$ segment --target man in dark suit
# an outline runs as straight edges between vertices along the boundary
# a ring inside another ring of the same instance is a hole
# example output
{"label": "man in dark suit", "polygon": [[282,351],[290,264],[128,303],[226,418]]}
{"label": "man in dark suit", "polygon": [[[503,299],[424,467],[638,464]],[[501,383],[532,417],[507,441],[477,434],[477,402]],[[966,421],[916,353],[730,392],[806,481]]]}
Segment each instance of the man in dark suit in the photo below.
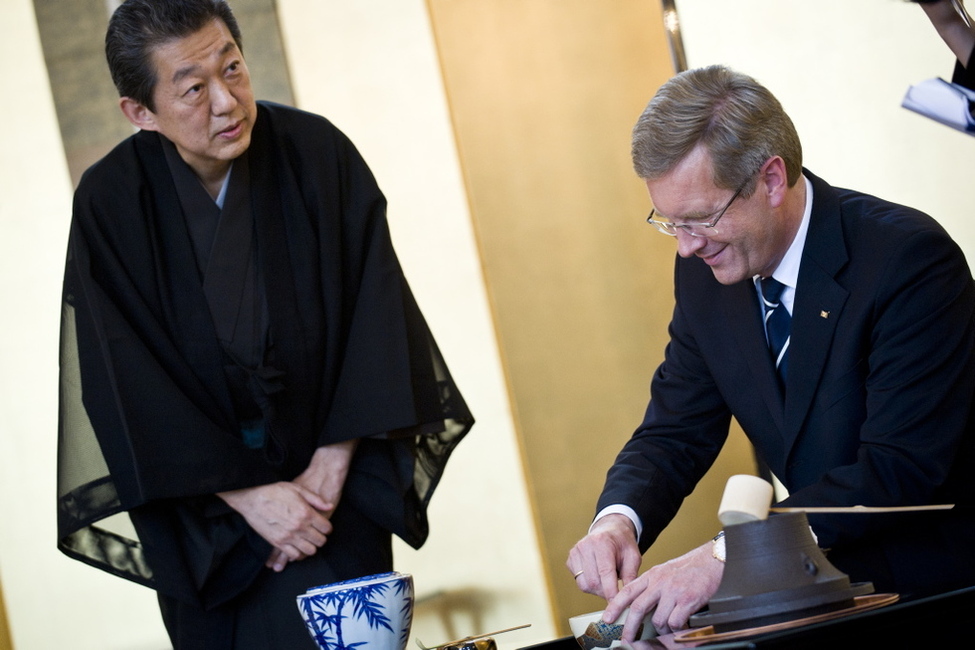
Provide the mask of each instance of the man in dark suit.
{"label": "man in dark suit", "polygon": [[[677,240],[675,307],[665,359],[654,376],[646,416],[609,471],[591,531],[571,550],[567,564],[581,589],[607,598],[606,621],[631,608],[625,635],[630,640],[647,611],[660,632],[679,629],[716,591],[724,568],[720,544],[711,542],[638,576],[641,554],[650,546],[715,459],[726,438],[731,417],[737,418],[761,459],[790,492],[783,506],[901,506],[957,502],[955,510],[906,514],[809,516],[810,524],[831,562],[855,581],[872,581],[877,589],[911,597],[975,584],[975,518],[970,507],[975,491],[975,449],[972,405],[975,387],[975,285],[962,252],[937,222],[921,212],[853,191],[834,188],[802,168],[801,146],[792,122],[769,91],[745,75],[715,66],[679,74],[660,89],[634,128],[633,155],[636,171],[646,182],[654,207],[648,222]],[[771,283],[779,283],[781,296],[765,293]]]}

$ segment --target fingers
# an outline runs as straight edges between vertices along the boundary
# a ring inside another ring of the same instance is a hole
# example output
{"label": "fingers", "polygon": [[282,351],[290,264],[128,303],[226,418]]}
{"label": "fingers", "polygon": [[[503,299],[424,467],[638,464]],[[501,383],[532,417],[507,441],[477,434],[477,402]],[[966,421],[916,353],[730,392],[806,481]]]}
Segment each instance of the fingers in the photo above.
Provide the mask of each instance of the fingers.
{"label": "fingers", "polygon": [[666,599],[660,600],[651,620],[656,630],[661,634],[668,634],[685,626],[687,618],[681,620],[675,608],[675,604],[672,598],[668,597]]}
{"label": "fingers", "polygon": [[604,597],[608,599],[614,598],[618,595],[620,578],[617,572],[617,562],[615,557],[609,557],[603,553],[595,557],[595,562],[596,572],[600,590]]}
{"label": "fingers", "polygon": [[[642,609],[643,607],[631,606],[628,616],[624,624],[624,628],[621,639],[627,642],[633,642],[641,631],[641,627],[649,612]],[[660,634],[665,634],[660,629],[654,626]]]}
{"label": "fingers", "polygon": [[286,566],[289,560],[286,554],[277,549],[273,549],[267,561],[266,561],[265,566],[277,572],[281,572]]}
{"label": "fingers", "polygon": [[266,567],[278,572],[282,571],[289,563],[296,562],[305,559],[311,555],[300,552],[296,547],[288,545],[281,549],[273,548],[269,557],[265,563]]}
{"label": "fingers", "polygon": [[327,501],[314,491],[298,483],[292,483],[293,486],[307,503],[317,510],[324,512],[331,512],[334,508],[334,504]]}
{"label": "fingers", "polygon": [[[685,628],[691,615],[708,603],[720,584],[724,565],[711,556],[710,542],[679,557],[652,568],[631,585],[635,588],[646,586],[642,594],[634,600],[630,612],[642,615],[653,610],[652,622],[658,633],[665,634]],[[625,628],[624,635],[630,630]]]}
{"label": "fingers", "polygon": [[620,570],[620,578],[623,584],[626,585],[634,581],[637,577],[642,560],[642,558],[637,547],[634,545],[624,549]]}
{"label": "fingers", "polygon": [[315,493],[320,499],[314,506],[329,517],[341,500],[344,485],[357,444],[357,439],[343,442],[327,445],[318,448],[315,452],[308,467],[302,474],[295,478],[294,482]]}
{"label": "fingers", "polygon": [[[309,490],[289,482],[280,482],[222,494],[223,498],[236,510],[241,513],[252,528],[290,561],[296,561],[314,554],[326,541],[333,528],[329,520],[317,507],[325,505],[322,499]],[[283,568],[280,556],[271,565]]]}
{"label": "fingers", "polygon": [[296,532],[290,537],[290,541],[286,542],[280,547],[288,556],[292,560],[297,560],[315,554],[316,551],[326,543],[327,537],[314,527],[310,527]]}
{"label": "fingers", "polygon": [[635,579],[641,560],[641,556],[636,542],[635,529],[631,521],[623,515],[613,514],[601,518],[592,526],[590,533],[570,550],[567,567],[572,573],[577,585],[581,590],[610,600],[618,594],[620,578],[626,583]]}
{"label": "fingers", "polygon": [[689,618],[699,610],[699,606],[693,605],[689,602],[683,603],[675,603],[667,620],[666,626],[668,631],[667,633],[683,629],[685,629],[688,625]]}
{"label": "fingers", "polygon": [[[614,622],[623,614],[624,610],[629,609],[624,625],[622,640],[629,643],[634,640],[648,614],[652,614],[651,621],[659,634],[667,634],[686,627],[690,616],[705,606],[719,586],[724,565],[711,557],[710,542],[678,558],[654,567],[626,583],[607,604],[603,616],[604,622]],[[624,576],[631,570],[627,564],[621,571]],[[570,561],[578,561],[579,557],[575,556]]]}
{"label": "fingers", "polygon": [[[331,533],[332,527],[328,518],[322,515],[316,505],[321,503],[321,499],[311,491],[291,483],[282,483],[279,490],[271,497],[266,514],[268,521],[274,528],[272,543],[291,557],[301,554],[310,555],[325,543],[327,534]],[[286,545],[295,546],[296,552],[287,552]]]}
{"label": "fingers", "polygon": [[647,572],[621,589],[619,594],[609,603],[603,617],[604,621],[612,622],[618,619],[628,607],[629,612],[624,622],[623,639],[629,641],[634,640],[646,615],[656,607],[659,599],[659,591]]}
{"label": "fingers", "polygon": [[652,622],[659,634],[666,634],[687,628],[690,617],[702,608],[708,601],[708,597],[704,597],[693,588],[682,590],[673,589],[661,592],[659,601],[653,614]]}
{"label": "fingers", "polygon": [[686,628],[689,618],[698,608],[691,608],[688,601],[678,600],[673,593],[667,593],[662,597],[652,618],[653,624],[660,634],[668,634]]}
{"label": "fingers", "polygon": [[585,573],[583,562],[577,547],[576,547],[571,550],[568,558],[566,562],[566,567],[573,575],[573,579],[577,581],[577,585],[579,585],[579,580]]}
{"label": "fingers", "polygon": [[573,578],[581,589],[585,592],[585,562],[583,556],[584,552],[582,546],[582,540],[570,550],[566,563],[566,567],[572,574]]}
{"label": "fingers", "polygon": [[591,540],[587,537],[573,548],[567,562],[567,567],[572,573],[577,585],[582,591],[608,599],[616,595],[618,588],[618,581],[612,549],[601,544],[596,540]]}

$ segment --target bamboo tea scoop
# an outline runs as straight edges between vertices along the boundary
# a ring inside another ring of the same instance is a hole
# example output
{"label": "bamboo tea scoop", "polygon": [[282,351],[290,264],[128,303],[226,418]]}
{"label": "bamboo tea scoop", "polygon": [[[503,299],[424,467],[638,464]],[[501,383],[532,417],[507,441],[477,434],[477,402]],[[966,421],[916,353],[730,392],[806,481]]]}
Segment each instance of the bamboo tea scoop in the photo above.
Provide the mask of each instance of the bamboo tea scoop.
{"label": "bamboo tea scoop", "polygon": [[718,518],[725,526],[767,519],[769,513],[793,513],[797,512],[839,514],[908,512],[936,510],[948,510],[954,508],[954,504],[909,506],[872,507],[863,505],[840,507],[770,507],[773,496],[773,488],[771,484],[760,478],[748,475],[733,475],[728,481],[719,507]]}

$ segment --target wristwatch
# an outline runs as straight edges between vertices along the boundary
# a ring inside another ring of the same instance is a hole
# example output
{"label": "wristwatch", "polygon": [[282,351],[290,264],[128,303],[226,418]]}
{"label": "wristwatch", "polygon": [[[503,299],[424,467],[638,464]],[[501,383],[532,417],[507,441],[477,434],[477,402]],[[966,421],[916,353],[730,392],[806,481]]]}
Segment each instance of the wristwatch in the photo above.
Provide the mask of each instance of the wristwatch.
{"label": "wristwatch", "polygon": [[725,533],[722,529],[712,540],[712,556],[719,561],[723,563],[726,562],[726,552]]}

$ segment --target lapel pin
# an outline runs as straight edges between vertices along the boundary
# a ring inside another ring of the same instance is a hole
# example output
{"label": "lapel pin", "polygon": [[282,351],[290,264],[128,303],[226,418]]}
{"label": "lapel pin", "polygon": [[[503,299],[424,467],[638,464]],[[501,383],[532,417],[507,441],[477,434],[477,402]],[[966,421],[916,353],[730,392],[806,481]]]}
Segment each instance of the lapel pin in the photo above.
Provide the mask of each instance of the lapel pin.
{"label": "lapel pin", "polygon": [[820,314],[821,318],[826,319],[829,317],[830,312],[824,310],[820,312]]}

